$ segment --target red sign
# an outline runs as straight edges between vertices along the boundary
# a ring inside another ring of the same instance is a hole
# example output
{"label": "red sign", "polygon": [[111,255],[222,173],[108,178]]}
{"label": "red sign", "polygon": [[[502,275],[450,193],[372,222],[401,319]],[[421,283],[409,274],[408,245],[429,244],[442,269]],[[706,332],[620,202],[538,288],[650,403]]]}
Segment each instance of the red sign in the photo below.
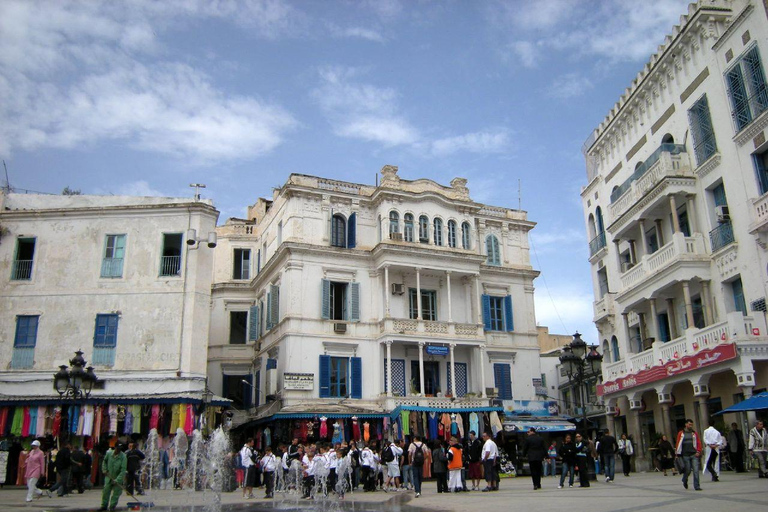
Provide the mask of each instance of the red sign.
{"label": "red sign", "polygon": [[760,331],[759,328],[753,328],[752,330],[752,334],[755,336],[759,336],[760,335]]}
{"label": "red sign", "polygon": [[623,390],[664,379],[680,374],[689,372],[735,358],[738,356],[735,344],[723,344],[708,350],[704,350],[692,356],[686,356],[678,360],[671,361],[663,365],[657,366],[611,381],[607,381],[597,387],[598,396],[616,393]]}

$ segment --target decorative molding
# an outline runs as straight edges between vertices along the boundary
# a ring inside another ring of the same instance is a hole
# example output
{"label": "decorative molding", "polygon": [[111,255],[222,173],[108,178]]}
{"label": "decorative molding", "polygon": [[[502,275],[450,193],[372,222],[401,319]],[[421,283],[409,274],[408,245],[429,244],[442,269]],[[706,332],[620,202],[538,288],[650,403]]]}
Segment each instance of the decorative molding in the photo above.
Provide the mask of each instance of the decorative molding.
{"label": "decorative molding", "polygon": [[694,171],[698,179],[702,179],[710,173],[714,169],[719,166],[721,160],[721,156],[719,152],[713,155],[697,168]]}
{"label": "decorative molding", "polygon": [[715,262],[722,279],[724,280],[737,273],[738,267],[737,263],[738,257],[738,243],[733,243],[728,245],[726,250],[716,257]]}
{"label": "decorative molding", "polygon": [[768,127],[768,110],[765,110],[745,128],[734,136],[733,140],[739,147],[743,146],[747,142],[755,137],[767,127]]}
{"label": "decorative molding", "polygon": [[729,26],[712,46],[712,50],[717,51],[723,46],[726,40],[730,38],[730,37],[747,18],[751,14],[754,9],[753,5],[749,4],[734,18],[732,20]]}

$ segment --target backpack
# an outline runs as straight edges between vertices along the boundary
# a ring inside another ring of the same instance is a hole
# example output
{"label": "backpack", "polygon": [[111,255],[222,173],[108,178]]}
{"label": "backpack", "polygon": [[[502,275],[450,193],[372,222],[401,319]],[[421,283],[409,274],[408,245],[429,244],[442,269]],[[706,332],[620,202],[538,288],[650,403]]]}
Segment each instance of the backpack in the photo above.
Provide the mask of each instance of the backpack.
{"label": "backpack", "polygon": [[382,461],[386,463],[391,462],[395,459],[394,454],[391,446],[385,449],[382,455]]}
{"label": "backpack", "polygon": [[416,450],[414,453],[412,463],[413,465],[420,466],[424,464],[423,444],[416,445]]}

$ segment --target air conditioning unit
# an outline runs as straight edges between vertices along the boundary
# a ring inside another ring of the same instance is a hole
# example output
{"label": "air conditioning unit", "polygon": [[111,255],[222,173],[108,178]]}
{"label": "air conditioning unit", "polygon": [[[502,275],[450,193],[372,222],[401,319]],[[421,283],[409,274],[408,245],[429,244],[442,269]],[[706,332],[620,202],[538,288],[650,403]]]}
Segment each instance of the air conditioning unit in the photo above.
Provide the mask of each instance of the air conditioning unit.
{"label": "air conditioning unit", "polygon": [[403,241],[403,234],[398,232],[393,232],[391,233],[390,234],[390,239],[394,241]]}
{"label": "air conditioning unit", "polygon": [[337,333],[346,333],[347,329],[347,325],[344,323],[334,323],[334,332]]}
{"label": "air conditioning unit", "polygon": [[499,396],[498,395],[498,388],[492,387],[494,388],[485,388],[485,393],[487,397],[491,397],[491,398]]}
{"label": "air conditioning unit", "polygon": [[627,261],[621,263],[621,269],[622,273],[629,271],[629,270],[635,266],[634,263]]}
{"label": "air conditioning unit", "polygon": [[392,290],[392,294],[398,295],[402,295],[405,293],[405,289],[403,284],[399,283],[393,283],[391,284]]}
{"label": "air conditioning unit", "polygon": [[729,221],[730,219],[729,210],[728,206],[722,205],[715,207],[718,222],[722,222]]}

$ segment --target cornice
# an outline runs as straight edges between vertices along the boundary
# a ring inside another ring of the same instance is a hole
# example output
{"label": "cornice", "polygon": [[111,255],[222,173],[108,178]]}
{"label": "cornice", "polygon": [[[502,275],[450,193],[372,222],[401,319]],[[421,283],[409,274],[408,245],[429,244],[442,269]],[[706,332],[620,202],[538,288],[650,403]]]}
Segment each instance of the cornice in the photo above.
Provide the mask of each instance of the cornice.
{"label": "cornice", "polygon": [[17,209],[0,211],[0,219],[22,220],[27,218],[76,217],[88,217],[123,216],[128,214],[137,215],[177,215],[184,212],[190,212],[213,215],[218,218],[219,212],[215,207],[202,203],[172,203],[145,205],[120,205],[89,207],[56,208],[46,209]]}
{"label": "cornice", "polygon": [[753,120],[749,125],[734,136],[733,139],[736,144],[741,147],[760,133],[768,126],[768,110],[764,110],[755,120]]}

